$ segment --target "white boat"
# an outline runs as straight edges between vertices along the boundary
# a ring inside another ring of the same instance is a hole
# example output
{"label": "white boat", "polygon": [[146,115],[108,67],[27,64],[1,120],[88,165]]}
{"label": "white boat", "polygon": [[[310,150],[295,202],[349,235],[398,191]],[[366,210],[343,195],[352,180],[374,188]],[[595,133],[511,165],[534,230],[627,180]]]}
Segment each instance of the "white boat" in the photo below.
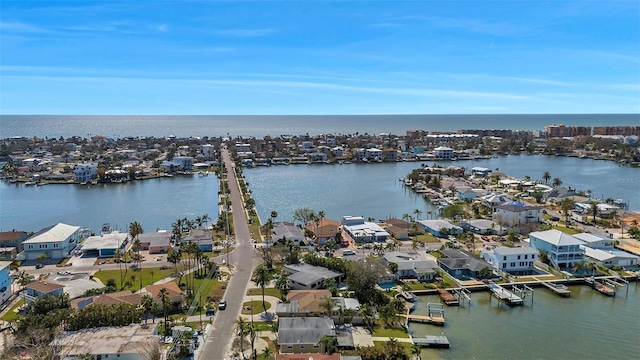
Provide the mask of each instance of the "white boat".
{"label": "white boat", "polygon": [[33,186],[37,184],[35,181],[31,181],[23,183],[26,185],[24,186]]}

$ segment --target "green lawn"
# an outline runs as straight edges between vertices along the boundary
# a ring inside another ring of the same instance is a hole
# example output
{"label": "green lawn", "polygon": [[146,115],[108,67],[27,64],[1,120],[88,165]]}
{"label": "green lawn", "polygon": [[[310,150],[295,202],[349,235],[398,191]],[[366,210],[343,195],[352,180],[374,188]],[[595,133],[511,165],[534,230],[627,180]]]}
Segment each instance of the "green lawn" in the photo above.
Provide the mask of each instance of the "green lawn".
{"label": "green lawn", "polygon": [[560,231],[570,235],[577,234],[581,232],[582,231],[572,228],[568,228],[564,226],[558,225],[553,225],[552,228]]}
{"label": "green lawn", "polygon": [[419,242],[432,243],[439,243],[440,241],[441,240],[431,234],[427,233],[426,233],[414,237],[415,240]]}
{"label": "green lawn", "polygon": [[434,284],[430,283],[423,283],[417,282],[413,282],[408,284],[407,284],[411,290],[420,290],[431,289],[435,289],[436,287]]}
{"label": "green lawn", "polygon": [[24,299],[21,297],[22,298],[4,314],[0,319],[8,322],[14,320],[19,316],[15,310],[19,307],[24,303]]}
{"label": "green lawn", "polygon": [[[158,267],[152,268],[132,269],[125,266],[127,264],[122,264],[122,275],[124,278],[124,282],[131,281],[131,276],[135,275],[136,280],[132,290],[139,290],[141,278],[142,276],[142,287],[152,284],[152,280],[154,282],[170,276],[175,272],[174,268],[170,268],[162,270]],[[94,277],[100,280],[105,285],[110,278],[116,281],[116,288],[120,289],[121,285],[120,279],[121,273],[117,268],[116,270],[101,270],[95,273]]]}
{"label": "green lawn", "polygon": [[[223,286],[227,286],[225,282],[222,282],[217,279],[195,279],[194,283],[195,293],[198,294],[198,289],[201,289],[201,303],[200,300],[200,296],[197,300],[202,308],[198,311],[194,312],[194,316],[205,312],[207,307],[211,308],[215,307],[213,304],[223,297],[225,289],[223,289]],[[174,280],[177,284],[178,279]]]}
{"label": "green lawn", "polygon": [[401,338],[409,338],[409,336],[405,330],[403,329],[395,329],[379,327],[373,331],[372,336],[375,337],[380,337]]}
{"label": "green lawn", "polygon": [[272,325],[273,323],[272,322],[256,321],[254,323],[255,330],[258,331],[272,331],[271,323]]}
{"label": "green lawn", "polygon": [[[278,289],[272,288],[265,288],[265,296],[272,296],[278,298],[280,298],[280,293]],[[251,295],[262,296],[262,289],[260,288],[252,288],[247,291],[247,295]]]}
{"label": "green lawn", "polygon": [[[255,314],[259,314],[263,312],[268,310],[271,306],[270,302],[265,302],[263,308],[263,304],[261,300],[256,301],[244,302],[242,306],[242,311],[241,313],[245,315]],[[250,308],[250,311],[245,309]]]}

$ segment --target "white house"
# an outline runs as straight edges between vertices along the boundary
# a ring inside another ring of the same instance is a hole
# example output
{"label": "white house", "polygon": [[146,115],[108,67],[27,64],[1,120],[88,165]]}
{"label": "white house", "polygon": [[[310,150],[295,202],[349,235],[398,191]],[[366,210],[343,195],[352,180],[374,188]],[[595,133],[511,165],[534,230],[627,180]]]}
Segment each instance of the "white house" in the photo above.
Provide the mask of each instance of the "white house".
{"label": "white house", "polygon": [[613,239],[595,234],[587,233],[580,233],[572,236],[584,242],[585,246],[593,249],[610,250],[614,249],[615,241]]}
{"label": "white house", "polygon": [[463,229],[460,227],[449,222],[445,220],[439,219],[434,220],[422,220],[417,222],[424,230],[437,237],[445,237],[448,235],[455,235],[463,233]]}
{"label": "white house", "polygon": [[332,271],[323,267],[306,264],[291,264],[284,266],[283,270],[287,272],[288,275],[290,288],[294,290],[310,290],[323,288],[324,281],[328,279],[335,279],[337,284],[339,281],[343,274]]}
{"label": "white house", "polygon": [[414,255],[396,251],[383,254],[383,258],[386,264],[395,263],[398,267],[395,276],[400,279],[407,278],[417,279],[419,281],[432,281],[437,275],[438,264],[436,258],[428,254],[426,258],[416,254]]}
{"label": "white house", "polygon": [[585,258],[591,261],[608,268],[616,267],[638,267],[640,257],[626,252],[625,251],[615,250],[594,249],[587,246],[583,246],[585,253]]}
{"label": "white house", "polygon": [[193,169],[194,159],[193,157],[185,156],[177,156],[173,158],[172,162],[176,164],[183,170],[189,171]]}
{"label": "white house", "polygon": [[78,230],[81,227],[59,223],[42,229],[23,242],[23,254],[24,260],[37,260],[41,254],[51,259],[60,259],[68,256],[71,250],[77,245],[78,237]]}
{"label": "white house", "polygon": [[343,216],[341,223],[343,228],[353,240],[359,243],[366,242],[385,242],[389,237],[389,233],[377,224],[372,222],[365,222],[363,217],[355,216]]}
{"label": "white house", "polygon": [[97,172],[98,164],[94,163],[88,163],[84,164],[79,164],[75,166],[74,171],[74,176],[73,174],[74,181],[81,182],[88,182],[92,180],[97,176]]}
{"label": "white house", "polygon": [[538,207],[534,206],[525,205],[521,203],[513,202],[506,202],[508,203],[494,207],[493,219],[497,222],[510,227],[517,227],[522,224],[533,223],[538,223],[542,222],[542,209]]}
{"label": "white house", "polygon": [[370,149],[366,149],[366,158],[371,161],[382,161],[383,159],[383,150],[375,148],[368,148]]}
{"label": "white house", "polygon": [[439,159],[451,159],[453,156],[453,149],[448,147],[440,146],[441,147],[436,147],[433,151],[434,156]]}
{"label": "white house", "polygon": [[546,251],[553,266],[561,270],[569,270],[573,267],[575,263],[584,259],[584,250],[582,241],[572,236],[554,229],[550,230],[530,233],[530,239],[529,240],[530,246],[540,251]]}
{"label": "white house", "polygon": [[484,251],[481,254],[482,258],[498,270],[515,275],[529,275],[534,268],[535,262],[539,255],[538,251],[531,247],[516,247],[512,248],[506,247],[498,247],[492,250]]}

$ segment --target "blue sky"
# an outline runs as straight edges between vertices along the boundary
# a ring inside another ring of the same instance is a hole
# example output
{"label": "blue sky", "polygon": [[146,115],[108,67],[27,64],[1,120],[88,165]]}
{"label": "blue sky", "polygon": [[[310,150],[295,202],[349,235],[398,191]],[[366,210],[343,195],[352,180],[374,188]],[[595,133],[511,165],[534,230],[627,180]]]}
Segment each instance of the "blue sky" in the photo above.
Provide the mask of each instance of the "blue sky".
{"label": "blue sky", "polygon": [[640,113],[640,1],[497,1],[489,2],[467,1],[154,1],[28,1],[4,0],[0,2],[0,114],[409,114],[526,113]]}

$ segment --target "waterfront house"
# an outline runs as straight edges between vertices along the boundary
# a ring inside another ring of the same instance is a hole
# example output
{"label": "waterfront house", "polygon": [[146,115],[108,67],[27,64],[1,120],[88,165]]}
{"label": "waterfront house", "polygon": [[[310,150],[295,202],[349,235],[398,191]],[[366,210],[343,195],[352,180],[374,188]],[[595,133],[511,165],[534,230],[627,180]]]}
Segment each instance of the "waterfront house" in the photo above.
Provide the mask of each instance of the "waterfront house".
{"label": "waterfront house", "polygon": [[409,254],[396,251],[383,254],[383,259],[387,265],[393,263],[397,264],[397,271],[395,275],[397,279],[415,279],[421,282],[433,281],[437,275],[438,264],[437,263],[435,257],[428,255],[426,257],[416,254]]}
{"label": "waterfront house", "polygon": [[373,162],[379,162],[383,161],[383,150],[375,148],[369,148],[365,150],[366,155],[366,159]]}
{"label": "waterfront house", "polygon": [[326,352],[325,345],[319,341],[324,336],[336,336],[335,325],[332,319],[328,318],[310,317],[285,317],[279,318],[278,325],[278,344],[280,353],[322,353]]}
{"label": "waterfront house", "polygon": [[160,337],[157,333],[157,326],[133,324],[125,327],[103,327],[70,332],[62,332],[51,344],[51,348],[56,350],[56,359],[63,360],[76,360],[82,358],[87,358],[88,353],[91,359],[106,360],[116,359],[121,360],[146,360],[149,356],[144,349],[151,349],[157,346],[161,349]]}
{"label": "waterfront house", "polygon": [[456,197],[463,200],[467,202],[469,202],[477,198],[478,194],[471,187],[465,186],[459,186],[461,187],[456,187]]}
{"label": "waterfront house", "polygon": [[469,231],[479,234],[484,235],[491,235],[493,234],[502,235],[506,234],[506,230],[498,224],[491,220],[483,219],[472,219],[468,220],[462,221],[462,228]]}
{"label": "waterfront house", "polygon": [[74,181],[79,182],[89,182],[98,176],[97,173],[98,163],[86,163],[84,164],[77,164],[74,169],[73,173],[73,177]]}
{"label": "waterfront house", "polygon": [[288,222],[278,222],[273,224],[273,230],[272,241],[279,241],[285,243],[290,240],[294,245],[303,245],[306,239],[303,231],[292,223]]}
{"label": "waterfront house", "polygon": [[167,253],[171,246],[171,240],[172,234],[164,230],[152,233],[144,233],[138,235],[138,240],[140,241],[141,249],[146,250],[151,254]]}
{"label": "waterfront house", "polygon": [[495,268],[503,272],[506,272],[513,275],[531,275],[535,269],[534,265],[539,255],[538,251],[531,247],[515,247],[513,248],[500,246],[492,250],[481,251],[481,257]]}
{"label": "waterfront house", "polygon": [[109,257],[114,257],[117,250],[124,252],[128,243],[129,243],[130,238],[129,234],[116,231],[113,231],[107,234],[102,234],[98,236],[90,236],[81,244],[84,256]]}
{"label": "waterfront house", "polygon": [[[86,297],[78,298],[70,301],[70,305],[72,309],[80,310],[90,305],[108,305],[124,303],[141,305],[142,294],[138,293],[132,293],[131,291],[127,290],[118,292],[110,293],[98,294]],[[159,301],[158,299],[154,299],[155,301]]]}
{"label": "waterfront house", "polygon": [[181,246],[190,242],[197,244],[200,250],[205,252],[209,252],[213,250],[213,235],[211,230],[196,229],[192,229],[187,236],[183,238],[180,242],[180,246]]}
{"label": "waterfront house", "polygon": [[341,223],[344,231],[357,243],[383,242],[387,241],[390,234],[377,224],[370,222],[366,222],[363,217],[357,216],[343,216]]}
{"label": "waterfront house", "polygon": [[495,222],[512,227],[519,227],[525,224],[542,222],[542,208],[512,201],[495,207],[493,214],[493,218]]}
{"label": "waterfront house", "polygon": [[338,234],[340,226],[340,222],[332,219],[323,218],[318,220],[318,222],[313,222],[307,225],[305,228],[313,233],[317,242],[322,245],[326,243],[326,241],[331,240],[336,240],[336,235]]}
{"label": "waterfront house", "polygon": [[484,268],[491,269],[491,264],[481,259],[476,258],[469,252],[462,250],[451,249],[449,250],[440,250],[444,257],[438,258],[438,263],[441,268],[448,273],[458,279],[477,278],[481,278],[481,272]]}
{"label": "waterfront house", "polygon": [[561,270],[569,270],[573,267],[575,263],[584,259],[584,250],[581,246],[584,242],[572,236],[554,229],[540,232],[533,232],[529,234],[529,245],[539,251],[546,251],[553,266]]}
{"label": "waterfront house", "polygon": [[502,204],[508,201],[507,195],[503,194],[497,194],[491,193],[481,197],[481,199],[482,203],[487,206],[493,208]]}
{"label": "waterfront house", "polygon": [[42,229],[23,242],[23,247],[24,251],[18,256],[26,260],[37,260],[39,256],[43,255],[49,259],[60,259],[68,256],[72,249],[76,246],[78,239],[78,231],[80,228],[76,226],[59,223]]}
{"label": "waterfront house", "polygon": [[462,234],[463,230],[462,228],[449,222],[445,220],[439,219],[435,220],[421,220],[417,222],[424,230],[437,237],[446,237],[449,235],[453,235]]}
{"label": "waterfront house", "polygon": [[438,159],[444,160],[448,160],[452,158],[453,156],[453,149],[448,147],[440,146],[441,147],[436,147],[433,151],[433,155]]}
{"label": "waterfront house", "polygon": [[0,233],[0,248],[15,248],[16,252],[20,252],[23,250],[22,245],[23,241],[27,239],[27,233],[23,231],[5,231]]}
{"label": "waterfront house", "polygon": [[338,284],[341,280],[343,274],[327,269],[323,267],[300,263],[301,264],[293,264],[285,265],[283,269],[288,275],[290,288],[293,290],[304,290],[319,289],[324,287],[324,281],[328,279],[334,279]]}
{"label": "waterfront house", "polygon": [[4,261],[0,261],[0,305],[4,304],[13,294],[12,285],[12,279],[10,275],[10,268],[11,262]]}
{"label": "waterfront house", "polygon": [[610,250],[614,249],[615,241],[614,239],[596,234],[588,233],[579,233],[572,236],[582,241],[583,241],[585,246],[594,249],[606,250]]}
{"label": "waterfront house", "polygon": [[619,267],[623,268],[628,267],[637,268],[638,266],[640,257],[638,256],[624,251],[611,249],[609,250],[597,249],[586,246],[581,246],[584,251],[585,259],[608,268]]}
{"label": "waterfront house", "polygon": [[491,175],[492,171],[491,169],[484,167],[473,167],[471,170],[473,176],[476,177],[487,177]]}
{"label": "waterfront house", "polygon": [[32,302],[36,299],[46,295],[54,296],[58,296],[62,294],[64,289],[64,286],[56,282],[48,280],[35,280],[26,285],[26,299],[28,303]]}
{"label": "waterfront house", "polygon": [[193,169],[194,159],[193,157],[187,156],[177,156],[173,158],[172,162],[177,165],[179,169],[186,171],[190,171]]}

